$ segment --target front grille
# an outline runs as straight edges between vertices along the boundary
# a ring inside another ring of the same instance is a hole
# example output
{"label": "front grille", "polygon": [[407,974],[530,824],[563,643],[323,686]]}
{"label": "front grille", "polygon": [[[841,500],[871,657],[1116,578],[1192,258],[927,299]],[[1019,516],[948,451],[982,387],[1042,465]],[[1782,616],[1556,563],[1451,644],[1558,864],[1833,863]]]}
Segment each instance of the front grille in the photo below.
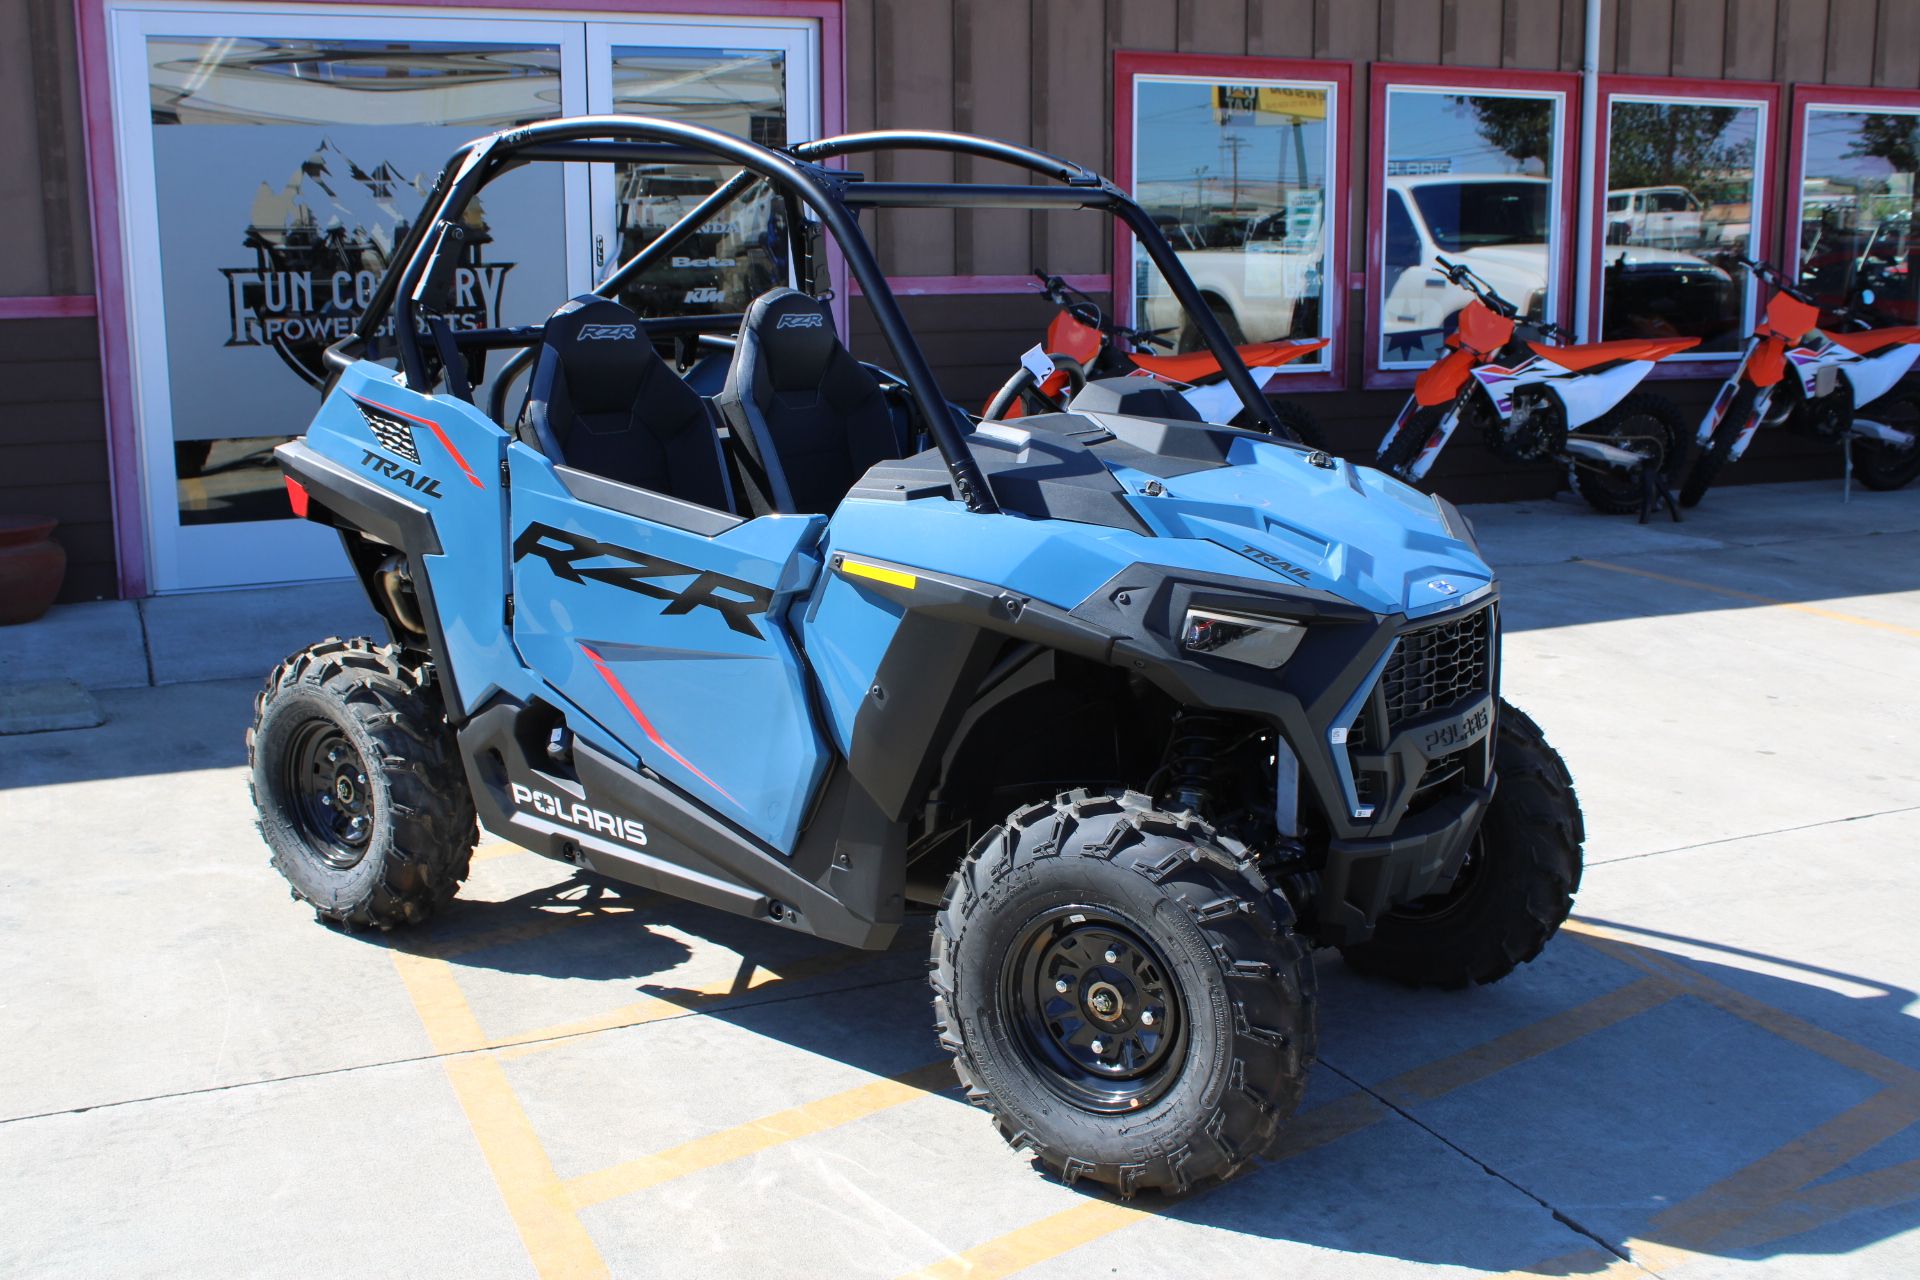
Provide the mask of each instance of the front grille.
{"label": "front grille", "polygon": [[1452,706],[1489,688],[1491,645],[1491,607],[1483,607],[1473,613],[1403,633],[1381,679],[1389,732],[1412,720]]}

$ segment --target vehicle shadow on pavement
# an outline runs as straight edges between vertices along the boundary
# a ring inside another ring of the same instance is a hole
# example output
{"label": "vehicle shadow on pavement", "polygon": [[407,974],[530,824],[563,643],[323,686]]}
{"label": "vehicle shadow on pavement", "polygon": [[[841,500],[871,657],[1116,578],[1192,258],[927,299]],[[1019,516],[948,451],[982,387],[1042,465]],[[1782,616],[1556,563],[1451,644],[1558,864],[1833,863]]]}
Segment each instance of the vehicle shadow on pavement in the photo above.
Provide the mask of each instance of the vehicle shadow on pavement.
{"label": "vehicle shadow on pavement", "polygon": [[[1213,1254],[1224,1268],[1248,1265],[1249,1237],[1499,1273],[1586,1276],[1631,1258],[1655,1270],[1700,1255],[1731,1259],[1843,1254],[1920,1227],[1920,1032],[1904,1011],[1914,994],[1864,978],[1604,922],[1575,920],[1541,959],[1498,986],[1463,992],[1414,992],[1351,974],[1331,954],[1322,959],[1322,1052],[1306,1099],[1273,1152],[1234,1181],[1177,1198],[1140,1196],[1111,1228],[1155,1220],[1156,1227],[1128,1238],[1144,1267],[1162,1247],[1186,1269]],[[458,903],[429,935],[381,942],[504,973],[595,979],[867,1072],[901,1080],[962,1105],[949,1074],[924,1067],[939,1058],[923,976],[927,920],[914,917],[888,952],[859,953],[664,897],[577,877],[497,903]],[[946,1168],[984,1179],[1042,1176],[1010,1153],[999,1170],[957,1151]],[[1112,1213],[1107,1195],[1078,1187],[1062,1212]],[[602,924],[554,924],[570,914]]]}

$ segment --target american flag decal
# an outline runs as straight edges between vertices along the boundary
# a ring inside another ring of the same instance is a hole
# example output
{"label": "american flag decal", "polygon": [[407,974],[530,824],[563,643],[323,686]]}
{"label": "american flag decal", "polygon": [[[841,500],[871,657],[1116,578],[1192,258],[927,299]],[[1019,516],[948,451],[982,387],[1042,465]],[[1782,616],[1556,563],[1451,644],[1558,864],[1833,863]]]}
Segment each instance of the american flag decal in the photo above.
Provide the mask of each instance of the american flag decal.
{"label": "american flag decal", "polygon": [[365,419],[377,442],[385,449],[409,462],[417,464],[422,460],[414,441],[411,427],[401,419],[379,411],[360,401],[355,400],[356,405]]}

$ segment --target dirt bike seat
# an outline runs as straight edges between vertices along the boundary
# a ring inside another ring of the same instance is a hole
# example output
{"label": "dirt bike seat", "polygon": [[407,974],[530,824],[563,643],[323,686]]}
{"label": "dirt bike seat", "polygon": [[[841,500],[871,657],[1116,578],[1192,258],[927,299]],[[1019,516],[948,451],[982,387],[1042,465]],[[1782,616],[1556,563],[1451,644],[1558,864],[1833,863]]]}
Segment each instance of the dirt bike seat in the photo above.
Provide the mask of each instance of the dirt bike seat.
{"label": "dirt bike seat", "polygon": [[1862,331],[1838,332],[1822,331],[1829,340],[1859,355],[1865,356],[1882,351],[1892,346],[1920,342],[1920,326],[1898,326]]}
{"label": "dirt bike seat", "polygon": [[1557,346],[1540,342],[1529,342],[1528,346],[1539,356],[1572,371],[1584,371],[1608,364],[1626,361],[1656,361],[1699,344],[1697,336],[1683,338],[1625,339],[1567,346]]}
{"label": "dirt bike seat", "polygon": [[[1134,353],[1128,357],[1137,367],[1155,375],[1179,382],[1192,382],[1220,372],[1220,363],[1210,350],[1202,349],[1197,351],[1168,356]],[[1243,360],[1250,368],[1282,365],[1327,345],[1330,339],[1271,341],[1249,344],[1237,348]]]}
{"label": "dirt bike seat", "polygon": [[608,479],[729,512],[735,510],[711,406],[663,361],[639,326],[635,314],[618,302],[587,293],[565,303],[546,321],[516,436],[555,461]]}
{"label": "dirt bike seat", "polygon": [[902,456],[892,410],[876,378],[840,344],[827,303],[783,286],[760,296],[746,310],[725,389],[715,400],[736,441],[747,500],[755,512],[831,513],[858,479],[875,463]]}

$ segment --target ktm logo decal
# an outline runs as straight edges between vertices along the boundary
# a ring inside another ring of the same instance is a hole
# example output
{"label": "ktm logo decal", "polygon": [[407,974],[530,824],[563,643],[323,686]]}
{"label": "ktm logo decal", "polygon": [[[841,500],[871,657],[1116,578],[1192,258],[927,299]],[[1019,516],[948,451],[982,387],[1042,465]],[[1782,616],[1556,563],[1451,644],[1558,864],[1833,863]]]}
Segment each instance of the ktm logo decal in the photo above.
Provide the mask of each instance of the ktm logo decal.
{"label": "ktm logo decal", "polygon": [[774,326],[776,330],[794,328],[818,328],[823,327],[825,320],[824,314],[817,312],[790,312],[780,316]]}
{"label": "ktm logo decal", "polygon": [[[768,589],[714,572],[700,570],[641,552],[537,523],[529,526],[514,542],[513,556],[516,563],[530,555],[546,561],[554,576],[573,583],[600,582],[668,603],[662,615],[684,615],[699,607],[719,612],[733,631],[760,639],[761,634],[752,618],[766,611],[773,595]],[[654,580],[689,578],[693,581],[677,590]]]}

